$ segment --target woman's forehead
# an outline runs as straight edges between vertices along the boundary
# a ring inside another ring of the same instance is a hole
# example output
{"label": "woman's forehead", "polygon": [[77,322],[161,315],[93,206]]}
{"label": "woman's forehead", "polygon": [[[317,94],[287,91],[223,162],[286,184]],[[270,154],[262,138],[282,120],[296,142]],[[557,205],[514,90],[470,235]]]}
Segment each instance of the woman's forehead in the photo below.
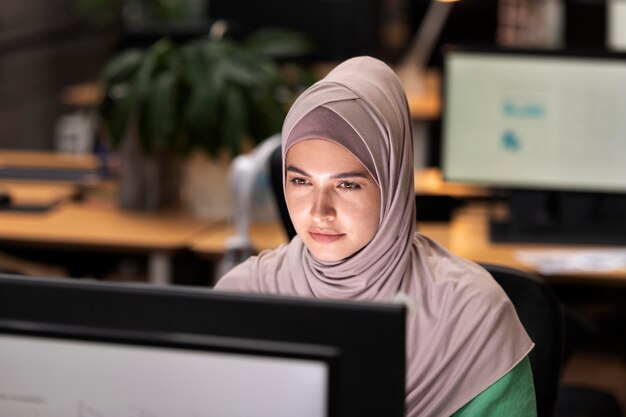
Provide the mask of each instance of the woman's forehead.
{"label": "woman's forehead", "polygon": [[[288,151],[294,145],[303,140],[313,138],[324,138],[344,148],[357,158],[366,168],[369,174],[376,179],[376,168],[374,160],[368,149],[365,139],[356,131],[352,125],[355,121],[351,114],[340,114],[326,106],[321,106],[312,110],[299,121],[287,135],[284,144],[284,151]],[[348,100],[344,105],[352,109],[356,109],[360,106],[353,100]]]}
{"label": "woman's forehead", "polygon": [[365,169],[364,164],[349,150],[340,144],[325,138],[314,138],[303,139],[291,146],[287,153],[286,158],[287,162],[297,160],[307,164],[320,164],[324,163],[330,166],[334,163],[340,164],[337,169],[344,165],[357,165]]}
{"label": "woman's forehead", "polygon": [[375,181],[367,169],[358,158],[342,146],[326,139],[314,138],[309,138],[301,141],[293,145],[287,153],[286,162],[286,171],[292,171],[307,175],[316,176],[321,176],[337,178],[358,177]]}

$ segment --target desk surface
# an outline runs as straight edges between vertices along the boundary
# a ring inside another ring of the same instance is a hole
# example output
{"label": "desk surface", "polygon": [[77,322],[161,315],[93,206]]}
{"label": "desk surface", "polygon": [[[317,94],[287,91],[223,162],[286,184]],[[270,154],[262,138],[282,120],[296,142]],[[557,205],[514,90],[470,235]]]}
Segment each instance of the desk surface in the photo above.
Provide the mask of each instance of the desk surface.
{"label": "desk surface", "polygon": [[4,150],[0,150],[0,167],[19,167],[42,168],[82,169],[97,169],[99,163],[96,156],[89,154],[56,153],[52,152],[40,151]]}
{"label": "desk surface", "polygon": [[[213,222],[209,220],[197,219],[182,211],[151,213],[130,212],[119,209],[113,196],[104,201],[91,201],[76,203],[70,200],[78,191],[79,184],[8,180],[2,180],[0,184],[0,189],[8,192],[14,204],[33,204],[62,203],[50,210],[37,213],[14,211],[0,211],[0,241],[7,243],[17,243],[35,245],[117,250],[129,250],[146,252],[159,250],[166,251],[185,249],[190,238]],[[72,169],[96,169],[98,162],[94,155],[79,155],[44,152],[0,150],[0,166],[32,167]],[[100,182],[90,186],[105,189],[112,184]]]}
{"label": "desk surface", "polygon": [[44,213],[0,212],[0,241],[23,244],[118,250],[147,251],[161,250],[166,251],[185,249],[193,235],[201,231],[213,222],[209,220],[196,219],[183,212],[137,213],[122,211],[113,203],[90,204],[86,203],[66,203]]}
{"label": "desk surface", "polygon": [[0,191],[10,194],[12,204],[17,205],[44,205],[53,204],[73,198],[79,191],[75,185],[71,184],[47,184],[11,181],[0,181]]}
{"label": "desk surface", "polygon": [[437,168],[429,168],[414,171],[414,190],[416,194],[427,195],[440,195],[463,198],[484,197],[494,194],[490,189],[484,187],[458,183],[444,182],[441,171]]}
{"label": "desk surface", "polygon": [[[614,247],[523,243],[495,243],[490,241],[487,211],[487,207],[483,205],[470,205],[458,211],[450,224],[423,224],[418,227],[419,231],[435,240],[457,255],[477,262],[501,264],[540,274],[537,270],[519,260],[518,255],[520,251],[545,251],[562,250],[566,252],[571,251],[606,249],[614,249]],[[578,282],[590,284],[611,284],[626,285],[626,267],[620,270],[609,272],[580,272],[573,273],[544,275],[546,279],[552,282]]]}

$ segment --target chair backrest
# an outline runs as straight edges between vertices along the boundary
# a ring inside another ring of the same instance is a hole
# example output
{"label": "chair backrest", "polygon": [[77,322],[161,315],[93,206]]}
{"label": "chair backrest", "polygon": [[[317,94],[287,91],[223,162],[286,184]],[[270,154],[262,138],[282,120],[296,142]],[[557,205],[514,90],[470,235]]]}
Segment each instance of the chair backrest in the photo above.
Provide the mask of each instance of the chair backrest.
{"label": "chair backrest", "polygon": [[281,147],[277,147],[273,152],[270,157],[269,170],[270,168],[270,177],[276,203],[278,207],[281,220],[289,240],[290,240],[297,234],[289,216],[285,199],[283,187],[282,156]]}
{"label": "chair backrest", "polygon": [[558,390],[560,373],[563,357],[564,333],[564,320],[562,307],[557,297],[547,283],[532,274],[508,267],[490,264],[482,264],[504,290],[512,302],[522,323],[535,345],[529,356],[532,369],[536,393],[538,417],[549,417],[553,416]]}

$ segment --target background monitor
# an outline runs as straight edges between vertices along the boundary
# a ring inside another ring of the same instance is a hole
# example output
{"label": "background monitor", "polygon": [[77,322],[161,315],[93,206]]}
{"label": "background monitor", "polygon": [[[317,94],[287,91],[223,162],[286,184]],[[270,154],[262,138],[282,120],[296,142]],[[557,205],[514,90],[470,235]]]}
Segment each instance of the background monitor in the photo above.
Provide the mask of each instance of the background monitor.
{"label": "background monitor", "polygon": [[403,416],[404,397],[405,313],[401,305],[348,302],[221,292],[189,287],[160,287],[0,275],[0,415],[34,415],[45,417],[64,415],[96,416],[113,415],[146,416],[173,415],[194,417],[203,415],[272,417],[289,416]]}
{"label": "background monitor", "polygon": [[486,185],[510,192],[510,216],[504,223],[492,228],[492,239],[592,243],[626,243],[626,166],[623,162],[626,146],[626,55],[601,53],[595,54],[551,51],[452,49],[446,55],[442,170],[446,180]]}
{"label": "background monitor", "polygon": [[626,164],[622,163],[626,151],[626,108],[626,57],[621,55],[583,56],[550,53],[508,52],[451,51],[447,57],[445,75],[445,106],[444,117],[443,170],[446,178],[455,181],[471,182],[506,188],[531,188],[581,191],[626,192]]}

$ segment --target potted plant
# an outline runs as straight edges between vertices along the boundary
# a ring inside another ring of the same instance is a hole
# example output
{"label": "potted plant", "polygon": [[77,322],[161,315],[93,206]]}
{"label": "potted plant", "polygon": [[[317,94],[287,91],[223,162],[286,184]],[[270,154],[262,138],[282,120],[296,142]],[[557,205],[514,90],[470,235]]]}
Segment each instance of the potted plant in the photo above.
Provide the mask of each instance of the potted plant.
{"label": "potted plant", "polygon": [[[120,183],[120,202],[123,207],[153,209],[169,202],[178,194],[176,175],[169,171],[181,158],[189,161],[200,155],[222,164],[234,156],[279,131],[291,101],[301,89],[313,81],[308,71],[299,65],[286,63],[309,51],[310,43],[304,35],[286,30],[266,29],[255,32],[241,40],[201,38],[179,45],[163,37],[146,50],[134,49],[123,51],[114,56],[102,70],[100,80],[104,95],[99,111],[106,131],[113,147],[120,149],[121,160]],[[138,189],[142,188],[154,188],[150,197]],[[218,178],[222,185],[227,178]]]}

